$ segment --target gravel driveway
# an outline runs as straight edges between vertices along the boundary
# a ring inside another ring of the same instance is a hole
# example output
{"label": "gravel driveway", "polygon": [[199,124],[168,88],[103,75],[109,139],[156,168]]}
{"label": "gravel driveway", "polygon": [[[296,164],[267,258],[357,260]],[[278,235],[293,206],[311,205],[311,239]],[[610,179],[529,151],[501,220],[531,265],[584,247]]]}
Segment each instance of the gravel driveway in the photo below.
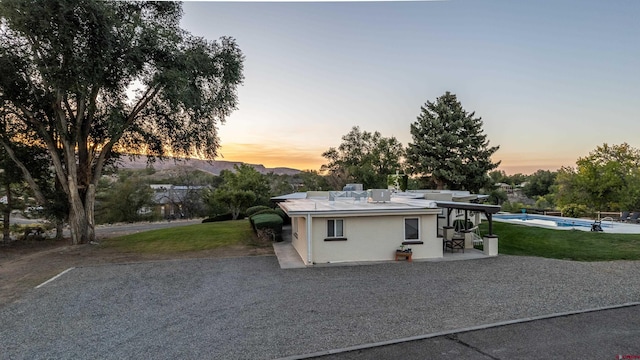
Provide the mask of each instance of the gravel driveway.
{"label": "gravel driveway", "polygon": [[590,263],[502,255],[494,258],[447,262],[398,262],[358,266],[338,266],[281,270],[274,256],[183,260],[76,268],[53,281],[32,291],[19,301],[0,309],[2,349],[0,359],[74,358],[101,358],[106,359],[137,358],[162,359],[189,358],[242,359],[269,359],[509,320],[575,310],[640,301],[640,262],[626,261]]}

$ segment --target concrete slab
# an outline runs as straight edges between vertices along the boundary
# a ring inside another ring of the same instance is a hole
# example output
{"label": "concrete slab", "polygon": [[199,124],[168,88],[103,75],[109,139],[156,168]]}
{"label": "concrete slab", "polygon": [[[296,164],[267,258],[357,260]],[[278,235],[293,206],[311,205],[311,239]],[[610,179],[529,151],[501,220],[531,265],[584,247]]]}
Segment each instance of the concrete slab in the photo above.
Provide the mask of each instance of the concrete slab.
{"label": "concrete slab", "polygon": [[285,241],[273,243],[274,252],[278,259],[279,264],[281,269],[289,269],[304,268],[306,267],[302,259],[294,248],[290,241]]}

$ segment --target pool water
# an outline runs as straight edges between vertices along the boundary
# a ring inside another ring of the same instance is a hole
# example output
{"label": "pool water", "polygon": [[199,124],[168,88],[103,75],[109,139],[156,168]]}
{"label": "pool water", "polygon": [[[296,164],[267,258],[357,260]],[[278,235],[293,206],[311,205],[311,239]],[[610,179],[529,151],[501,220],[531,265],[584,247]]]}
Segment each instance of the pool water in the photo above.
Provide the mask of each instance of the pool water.
{"label": "pool water", "polygon": [[[593,220],[588,220],[541,215],[523,214],[495,214],[492,218],[499,220],[510,220],[513,222],[521,221],[527,224],[566,228],[585,228],[590,231],[591,227],[594,222]],[[603,229],[613,227],[613,224],[609,222],[605,222],[600,225]]]}
{"label": "pool water", "polygon": [[[559,230],[573,230],[590,231],[593,220],[578,219],[552,216],[528,214],[506,214],[500,213],[493,215],[493,219],[497,221],[531,226],[535,226]],[[608,233],[625,234],[640,234],[640,224],[634,224],[615,222],[607,220],[600,224],[604,232]]]}

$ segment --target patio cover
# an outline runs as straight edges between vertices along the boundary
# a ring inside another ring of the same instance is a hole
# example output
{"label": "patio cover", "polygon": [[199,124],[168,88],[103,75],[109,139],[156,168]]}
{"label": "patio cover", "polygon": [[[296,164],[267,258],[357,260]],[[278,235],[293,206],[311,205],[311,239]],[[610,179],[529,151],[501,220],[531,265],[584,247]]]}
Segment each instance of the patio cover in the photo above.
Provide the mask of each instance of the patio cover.
{"label": "patio cover", "polygon": [[450,226],[450,214],[453,209],[459,209],[465,211],[465,229],[468,218],[468,211],[483,212],[486,216],[489,223],[489,235],[493,235],[492,226],[492,215],[500,211],[502,207],[495,205],[486,205],[482,204],[468,203],[449,201],[436,201],[437,206],[440,208],[447,208],[447,225]]}

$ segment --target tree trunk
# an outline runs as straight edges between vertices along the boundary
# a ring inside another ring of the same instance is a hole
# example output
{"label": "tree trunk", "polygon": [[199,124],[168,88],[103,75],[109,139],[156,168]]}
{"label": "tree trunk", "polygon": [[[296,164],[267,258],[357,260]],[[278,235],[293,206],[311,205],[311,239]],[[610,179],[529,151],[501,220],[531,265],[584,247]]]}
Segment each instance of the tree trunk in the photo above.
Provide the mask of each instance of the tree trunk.
{"label": "tree trunk", "polygon": [[7,203],[4,208],[3,213],[3,241],[8,242],[11,240],[10,235],[10,221],[11,207],[12,203],[11,198],[10,184],[6,184],[6,191]]}
{"label": "tree trunk", "polygon": [[90,184],[88,187],[88,190],[85,196],[85,208],[87,220],[87,234],[89,242],[95,241],[95,221],[94,212],[95,204],[96,188],[94,184]]}
{"label": "tree trunk", "polygon": [[63,238],[63,230],[64,232],[63,226],[64,224],[62,220],[57,220],[56,223],[56,240],[59,240]]}
{"label": "tree trunk", "polygon": [[72,242],[73,245],[84,244],[95,239],[89,238],[88,223],[89,225],[88,214],[80,196],[76,182],[69,176],[68,184],[69,188],[69,196],[70,207],[69,220]]}

